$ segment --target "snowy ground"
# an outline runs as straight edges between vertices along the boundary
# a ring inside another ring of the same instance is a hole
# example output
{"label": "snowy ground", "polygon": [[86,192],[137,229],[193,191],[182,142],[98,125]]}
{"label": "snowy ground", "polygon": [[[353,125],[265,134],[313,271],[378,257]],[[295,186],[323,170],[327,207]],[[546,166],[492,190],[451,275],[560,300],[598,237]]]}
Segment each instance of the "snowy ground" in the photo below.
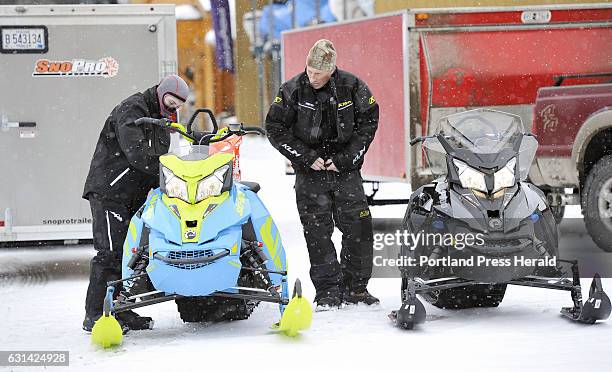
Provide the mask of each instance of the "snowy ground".
{"label": "snowy ground", "polygon": [[[286,369],[291,371],[372,370],[411,370],[423,367],[435,370],[549,370],[553,371],[602,370],[611,365],[612,322],[586,326],[569,322],[559,315],[559,309],[571,303],[569,293],[510,286],[500,308],[482,310],[444,311],[427,305],[428,322],[418,330],[407,332],[393,327],[387,318],[389,311],[399,308],[399,279],[373,279],[368,289],[382,300],[378,307],[352,306],[333,312],[315,313],[312,328],[293,340],[273,333],[268,327],[277,320],[277,306],[262,304],[247,321],[208,325],[183,324],[173,303],[160,304],[139,310],[140,314],[153,316],[156,321],[154,330],[128,333],[121,347],[108,351],[100,350],[90,344],[89,335],[80,330],[87,281],[83,275],[87,267],[86,261],[93,253],[91,246],[67,249],[21,252],[12,250],[0,252],[0,265],[5,271],[18,270],[23,266],[38,267],[46,261],[44,272],[22,282],[16,281],[0,286],[0,320],[0,350],[70,350],[70,367],[57,367],[57,370],[100,371],[146,368],[150,370],[241,370]],[[301,277],[306,296],[312,299],[315,292],[308,278],[308,257],[294,200],[293,177],[284,176],[284,160],[263,140],[248,140],[242,148],[243,179],[257,181],[263,186],[260,194],[279,226],[290,263],[290,279]],[[600,253],[580,226],[569,226],[567,239],[578,241],[570,246],[591,251],[603,260],[610,261],[612,254]],[[374,217],[400,217],[403,207],[374,208]],[[391,185],[380,190],[388,196],[407,196],[410,190],[404,185]],[[73,277],[61,278],[52,268],[69,266],[72,261]],[[603,287],[612,292],[612,279],[605,279]],[[566,215],[578,216],[580,211],[570,210]],[[28,370],[22,366],[14,371]],[[591,280],[584,280],[585,288]]]}

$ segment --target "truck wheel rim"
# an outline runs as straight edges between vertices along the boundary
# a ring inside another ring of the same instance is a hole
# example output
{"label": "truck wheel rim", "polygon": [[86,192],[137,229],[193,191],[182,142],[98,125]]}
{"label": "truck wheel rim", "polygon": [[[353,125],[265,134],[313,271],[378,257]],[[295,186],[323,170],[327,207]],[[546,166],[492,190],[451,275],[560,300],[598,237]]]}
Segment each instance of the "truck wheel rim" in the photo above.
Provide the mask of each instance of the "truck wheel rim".
{"label": "truck wheel rim", "polygon": [[604,184],[599,194],[598,201],[598,207],[600,216],[602,221],[606,227],[610,230],[612,230],[612,178],[609,178]]}

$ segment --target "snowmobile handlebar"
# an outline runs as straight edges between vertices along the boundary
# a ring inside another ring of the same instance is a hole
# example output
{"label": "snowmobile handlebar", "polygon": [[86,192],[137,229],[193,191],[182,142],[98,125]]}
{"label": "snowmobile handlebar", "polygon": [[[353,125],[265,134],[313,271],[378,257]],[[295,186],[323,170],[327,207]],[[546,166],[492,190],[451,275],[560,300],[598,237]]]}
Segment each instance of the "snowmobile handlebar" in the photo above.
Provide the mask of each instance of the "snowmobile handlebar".
{"label": "snowmobile handlebar", "polygon": [[[410,145],[412,146],[425,140],[429,138],[438,138],[439,133],[434,135],[426,136],[419,136],[414,138],[410,140]],[[536,135],[532,133],[522,133],[524,137],[525,136],[533,137],[537,140],[538,139]],[[449,138],[451,137],[445,136],[442,137],[445,138]]]}
{"label": "snowmobile handlebar", "polygon": [[436,136],[418,136],[420,137],[416,137],[411,140],[410,141],[410,145],[412,146],[425,140],[425,139],[434,137]]}
{"label": "snowmobile handlebar", "polygon": [[159,122],[165,120],[163,119],[156,119],[147,117],[143,117],[135,120],[135,124],[138,126],[145,125],[159,125]]}
{"label": "snowmobile handlebar", "polygon": [[262,128],[253,126],[249,126],[247,127],[243,127],[243,131],[244,130],[246,134],[253,134],[262,135],[266,135],[266,131]]}
{"label": "snowmobile handlebar", "polygon": [[[227,128],[227,132],[220,135],[216,129],[212,132],[197,132],[189,130],[189,124],[187,124],[187,131],[184,131],[172,124],[170,120],[163,118],[159,119],[145,117],[135,120],[135,125],[153,125],[177,132],[186,137],[199,144],[207,144],[222,141],[234,135],[241,136],[249,134],[265,135],[266,133],[264,129],[256,126],[245,126],[241,123],[233,124],[229,124]],[[204,111],[208,109],[200,109]]]}
{"label": "snowmobile handlebar", "polygon": [[412,146],[416,144],[417,143],[422,141],[422,137],[417,137],[410,140],[410,145]]}
{"label": "snowmobile handlebar", "polygon": [[241,123],[236,124],[229,124],[227,128],[227,132],[223,134],[213,133],[200,133],[203,134],[198,141],[199,144],[206,144],[224,141],[226,139],[234,135],[243,136],[248,134],[265,135],[266,133],[264,129],[259,127],[253,126],[245,126]]}
{"label": "snowmobile handlebar", "polygon": [[196,138],[190,133],[184,131],[171,124],[173,123],[169,120],[164,118],[160,119],[148,118],[149,117],[144,117],[135,120],[135,124],[138,126],[143,125],[154,125],[168,130],[177,132],[193,141],[196,141]]}

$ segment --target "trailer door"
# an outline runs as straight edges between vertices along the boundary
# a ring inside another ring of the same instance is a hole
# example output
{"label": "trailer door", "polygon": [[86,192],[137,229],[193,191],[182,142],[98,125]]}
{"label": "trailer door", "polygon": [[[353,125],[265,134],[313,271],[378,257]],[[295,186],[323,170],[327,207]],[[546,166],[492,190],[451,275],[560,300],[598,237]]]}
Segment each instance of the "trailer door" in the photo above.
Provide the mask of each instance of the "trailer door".
{"label": "trailer door", "polygon": [[[116,14],[94,15],[91,6],[49,7],[29,7],[22,15],[12,14],[14,6],[0,7],[0,32],[2,36],[2,53],[0,57],[0,114],[2,119],[0,137],[0,241],[91,239],[91,216],[88,203],[81,197],[91,158],[102,126],[113,107],[128,96],[155,84],[162,75],[173,71],[162,71],[165,60],[176,61],[174,18],[173,7],[163,7],[154,12],[147,7],[127,7],[127,15],[121,7],[101,8],[103,12]],[[165,26],[164,17],[173,19],[169,27]],[[169,48],[165,46],[166,41],[172,44]]]}

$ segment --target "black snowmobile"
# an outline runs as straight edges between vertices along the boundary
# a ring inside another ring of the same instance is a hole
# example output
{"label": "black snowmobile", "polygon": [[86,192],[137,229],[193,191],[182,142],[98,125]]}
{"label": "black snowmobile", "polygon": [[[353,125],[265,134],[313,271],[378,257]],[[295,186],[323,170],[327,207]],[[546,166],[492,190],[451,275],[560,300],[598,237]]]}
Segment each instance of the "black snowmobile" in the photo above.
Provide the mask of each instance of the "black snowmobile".
{"label": "black snowmobile", "polygon": [[[401,292],[402,304],[399,310],[393,312],[388,316],[398,326],[409,330],[426,319],[426,311],[417,294],[436,307],[460,309],[479,307],[497,307],[503,298],[508,284],[570,291],[574,307],[564,307],[560,313],[575,321],[590,324],[609,318],[611,310],[610,300],[603,290],[600,276],[596,274],[592,282],[587,301],[583,303],[577,262],[558,259],[557,227],[554,217],[542,191],[526,181],[538,144],[535,137],[525,132],[519,116],[486,109],[478,109],[455,114],[442,118],[432,135],[413,139],[410,144],[422,143],[426,158],[435,180],[412,193],[403,223],[407,233],[419,236],[418,243],[400,248],[400,257],[407,264],[400,267],[402,278]],[[571,268],[571,280],[562,270],[569,264]]]}

